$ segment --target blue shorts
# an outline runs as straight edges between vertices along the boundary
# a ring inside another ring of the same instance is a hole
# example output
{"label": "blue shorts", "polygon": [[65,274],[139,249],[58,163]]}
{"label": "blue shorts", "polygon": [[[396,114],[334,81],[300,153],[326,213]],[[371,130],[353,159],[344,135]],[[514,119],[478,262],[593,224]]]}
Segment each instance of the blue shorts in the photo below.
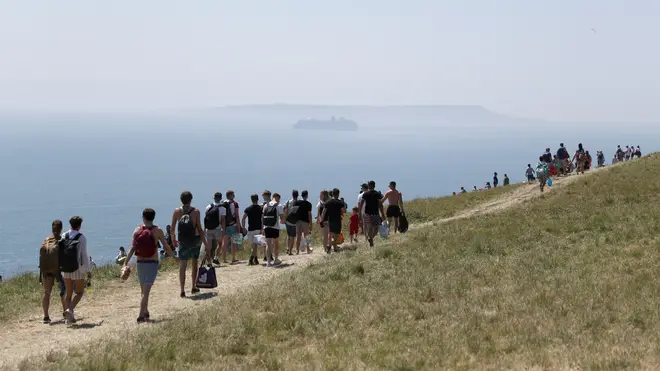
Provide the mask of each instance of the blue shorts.
{"label": "blue shorts", "polygon": [[158,271],[159,264],[157,260],[147,260],[143,261],[137,261],[137,274],[139,283],[141,284],[153,285],[155,281]]}
{"label": "blue shorts", "polygon": [[200,255],[201,241],[198,236],[194,241],[187,242],[183,242],[179,241],[179,259],[184,261],[191,260],[198,260]]}
{"label": "blue shorts", "polygon": [[234,234],[237,234],[237,229],[235,223],[234,225],[228,226],[226,226],[225,234],[231,238]]}

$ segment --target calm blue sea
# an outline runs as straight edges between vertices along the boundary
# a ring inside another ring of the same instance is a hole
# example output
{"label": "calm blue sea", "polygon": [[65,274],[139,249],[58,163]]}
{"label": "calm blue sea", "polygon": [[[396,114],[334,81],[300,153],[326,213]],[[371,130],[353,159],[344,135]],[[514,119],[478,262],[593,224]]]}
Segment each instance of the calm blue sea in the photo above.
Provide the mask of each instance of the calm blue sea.
{"label": "calm blue sea", "polygon": [[84,217],[83,232],[87,235],[91,255],[98,264],[111,262],[119,246],[129,246],[133,229],[141,220],[142,208],[151,207],[157,211],[156,224],[167,225],[182,190],[190,190],[194,196],[193,205],[204,208],[215,191],[235,190],[242,209],[248,204],[250,194],[268,189],[288,197],[292,189],[308,189],[315,201],[321,188],[338,187],[349,204],[355,203],[360,183],[373,179],[382,190],[391,179],[397,181],[405,199],[446,195],[461,187],[482,186],[496,170],[502,177],[506,172],[514,182],[522,180],[526,164],[534,161],[546,146],[556,147],[563,140],[571,150],[581,140],[590,151],[605,150],[608,162],[617,143],[641,145],[644,153],[657,150],[658,134],[639,128],[599,125],[573,127],[569,130],[557,125],[522,124],[467,128],[457,125],[420,127],[413,125],[380,126],[376,121],[351,133],[295,131],[279,122],[222,120],[206,117],[86,114],[80,115],[5,116],[0,123],[0,175],[0,275],[7,277],[22,271],[37,270],[39,243],[49,234],[51,221],[57,218],[66,221],[75,214]]}

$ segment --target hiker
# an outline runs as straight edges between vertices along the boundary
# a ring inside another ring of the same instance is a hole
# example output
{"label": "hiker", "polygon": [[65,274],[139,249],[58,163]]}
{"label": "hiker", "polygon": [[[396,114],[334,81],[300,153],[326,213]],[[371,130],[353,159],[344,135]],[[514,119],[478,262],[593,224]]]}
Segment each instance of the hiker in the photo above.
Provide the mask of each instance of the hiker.
{"label": "hiker", "polygon": [[[177,238],[173,240],[174,248],[178,247],[178,255],[180,260],[179,267],[180,297],[185,299],[185,279],[188,262],[190,260],[192,265],[191,274],[192,287],[191,292],[193,294],[199,293],[200,290],[196,287],[196,283],[198,271],[198,262],[202,243],[204,244],[206,256],[211,256],[210,244],[208,244],[201,223],[199,210],[191,206],[193,195],[190,191],[185,191],[180,194],[180,199],[182,206],[175,209],[172,216],[171,228],[172,232]],[[176,234],[178,229],[178,237]]]}
{"label": "hiker", "polygon": [[467,192],[464,187],[465,186],[461,186],[460,189],[460,193],[463,194],[467,193]]}
{"label": "hiker", "polygon": [[621,162],[624,160],[625,156],[625,152],[622,150],[620,145],[618,145],[617,148],[616,154],[617,162]]}
{"label": "hiker", "polygon": [[226,256],[227,252],[231,250],[232,259],[231,264],[233,265],[239,262],[236,257],[236,253],[238,248],[238,244],[235,241],[237,235],[242,233],[240,224],[236,224],[240,221],[239,212],[239,205],[235,200],[235,192],[229,189],[226,193],[227,200],[226,198],[223,202],[226,212],[225,221],[226,227],[224,227],[223,247],[221,251],[223,262],[227,264]]}
{"label": "hiker", "polygon": [[[319,201],[317,205],[317,222],[319,225],[321,233],[322,244],[326,252],[329,247],[329,236],[328,215],[324,213],[326,203],[330,200],[329,193],[326,189],[320,192]],[[357,199],[361,199],[360,195]]]}
{"label": "hiker", "polygon": [[75,309],[82,298],[84,293],[85,283],[85,279],[91,279],[91,265],[87,250],[87,242],[86,238],[80,231],[83,220],[80,216],[74,216],[69,220],[70,230],[64,234],[58,243],[61,270],[63,278],[65,282],[66,291],[65,304],[66,308],[65,315],[65,321],[67,325],[76,323],[75,314]]}
{"label": "hiker", "polygon": [[158,249],[159,242],[168,255],[176,259],[172,250],[166,240],[163,230],[153,224],[156,214],[155,209],[147,208],[142,211],[143,224],[134,230],[132,246],[124,262],[124,266],[128,265],[133,255],[135,255],[137,260],[136,266],[138,279],[140,285],[141,293],[140,311],[137,319],[137,323],[143,323],[150,321],[150,315],[148,307],[150,292],[157,276],[159,264]]}
{"label": "hiker", "polygon": [[42,323],[46,324],[50,324],[51,320],[49,316],[49,311],[52,289],[56,280],[58,284],[59,294],[62,305],[64,318],[66,318],[66,313],[67,307],[65,298],[66,290],[64,281],[61,273],[59,261],[59,253],[58,244],[61,238],[63,226],[61,220],[56,220],[52,222],[52,235],[48,236],[43,242],[40,248],[39,273],[39,281],[43,286],[44,292],[42,304],[44,315]]}
{"label": "hiker", "polygon": [[[360,213],[360,218],[361,222],[360,224],[360,228],[365,237],[365,241],[366,240],[368,239],[366,231],[366,226],[364,223],[363,214],[364,216],[364,204],[361,203],[363,193],[367,192],[368,190],[368,184],[366,183],[362,183],[360,192],[358,196],[357,203],[357,205],[363,205],[361,210],[359,211]],[[329,192],[325,191],[327,192],[327,196],[326,201],[329,200]]]}
{"label": "hiker", "polygon": [[559,168],[559,174],[562,174],[567,175],[569,167],[569,162],[570,158],[569,154],[567,150],[564,146],[564,143],[560,143],[560,147],[557,151],[556,155],[560,165]]}
{"label": "hiker", "polygon": [[[312,230],[312,212],[313,206],[308,200],[308,190],[303,190],[301,194],[303,200],[299,200],[297,204],[298,209],[297,213],[298,215],[298,219],[296,223],[296,244],[297,254],[299,254],[301,242],[309,236],[311,236]],[[311,254],[312,250],[311,246],[306,245],[306,253]]]}
{"label": "hiker", "polygon": [[510,180],[507,174],[504,174],[503,186],[508,186],[510,184]]}
{"label": "hiker", "polygon": [[375,182],[371,180],[368,184],[368,191],[364,192],[358,207],[361,209],[364,207],[364,211],[363,218],[369,244],[372,248],[374,245],[374,238],[377,234],[382,221],[385,217],[385,214],[383,210],[383,205],[381,200],[380,193],[375,190]]}
{"label": "hiker", "polygon": [[541,156],[537,165],[535,172],[539,181],[540,185],[540,189],[542,193],[547,182],[548,176],[549,171],[548,166],[543,156]]}
{"label": "hiker", "polygon": [[396,188],[396,182],[391,181],[389,185],[389,189],[382,198],[381,201],[382,202],[388,201],[388,205],[386,213],[388,220],[389,225],[394,225],[394,233],[397,233],[398,228],[399,218],[402,213],[402,195]]}
{"label": "hiker", "polygon": [[223,247],[223,233],[226,228],[226,209],[222,203],[222,192],[216,192],[213,197],[213,202],[208,205],[205,209],[204,226],[207,243],[210,243],[211,256],[205,256],[203,260],[208,258],[209,262],[212,258],[212,263],[216,265],[220,265],[218,253]]}
{"label": "hiker", "polygon": [[626,146],[626,148],[624,152],[624,157],[625,161],[628,161],[632,158],[631,157],[632,152],[630,147],[628,146]]}
{"label": "hiker", "polygon": [[360,223],[359,210],[357,206],[353,207],[349,222],[349,229],[351,242],[356,243],[358,242],[359,226]]}
{"label": "hiker", "polygon": [[605,164],[605,157],[602,151],[597,151],[597,166],[599,167],[603,167]]}
{"label": "hiker", "polygon": [[[335,187],[332,191],[332,198],[325,204],[325,208],[323,212],[322,218],[328,217],[329,237],[334,251],[337,252],[339,251],[337,242],[342,231],[342,216],[346,211],[344,202],[339,199],[340,190]],[[330,245],[325,248],[326,253],[331,254]],[[368,191],[363,197],[363,202],[365,197],[367,197]],[[382,209],[382,201],[379,202]]]}
{"label": "hiker", "polygon": [[578,148],[575,153],[573,158],[573,162],[575,162],[576,170],[576,174],[580,174],[580,173],[584,174],[584,170],[586,161],[586,157],[584,149],[582,143],[578,143]]}
{"label": "hiker", "polygon": [[247,239],[252,248],[249,263],[250,266],[259,265],[258,257],[258,245],[255,239],[255,236],[259,235],[262,229],[262,221],[263,211],[262,206],[259,205],[259,198],[257,194],[251,194],[251,200],[252,204],[245,209],[243,215],[241,224],[244,231],[247,231]]}
{"label": "hiker", "polygon": [[297,233],[296,232],[296,225],[298,218],[298,210],[299,208],[297,204],[299,195],[298,191],[294,189],[292,192],[292,198],[286,202],[283,208],[287,235],[287,255],[293,255],[293,249]]}
{"label": "hiker", "polygon": [[552,162],[553,160],[553,159],[550,148],[546,148],[546,152],[542,155],[543,159],[543,161],[547,163],[548,164]]}
{"label": "hiker", "polygon": [[592,157],[589,152],[590,151],[586,151],[585,156],[585,170],[589,170],[591,168],[592,162]]}
{"label": "hiker", "polygon": [[493,187],[496,188],[498,186],[499,182],[498,176],[497,172],[495,172],[493,178]]}
{"label": "hiker", "polygon": [[[264,205],[263,209],[262,218],[263,231],[267,243],[266,262],[266,266],[276,266],[281,264],[278,255],[278,243],[280,232],[280,226],[285,223],[284,216],[284,209],[282,205],[280,205],[280,196],[277,192],[272,195],[273,199]],[[270,199],[270,191],[264,191],[264,197]]]}
{"label": "hiker", "polygon": [[642,155],[641,150],[639,144],[636,148],[634,153],[635,157],[640,158],[641,158]]}
{"label": "hiker", "polygon": [[486,190],[490,190],[491,189],[491,185],[490,182],[486,182],[485,187]]}
{"label": "hiker", "polygon": [[117,255],[115,259],[115,263],[119,265],[123,265],[123,264],[126,259],[127,254],[126,253],[125,249],[122,245],[119,249],[118,255]]}
{"label": "hiker", "polygon": [[528,183],[530,183],[531,184],[534,180],[535,182],[535,175],[534,170],[531,166],[531,164],[528,164],[528,167],[525,174],[527,178]]}
{"label": "hiker", "polygon": [[165,234],[166,241],[173,251],[176,256],[176,254],[177,252],[172,242],[171,229],[171,225],[167,225],[166,228],[166,236]]}

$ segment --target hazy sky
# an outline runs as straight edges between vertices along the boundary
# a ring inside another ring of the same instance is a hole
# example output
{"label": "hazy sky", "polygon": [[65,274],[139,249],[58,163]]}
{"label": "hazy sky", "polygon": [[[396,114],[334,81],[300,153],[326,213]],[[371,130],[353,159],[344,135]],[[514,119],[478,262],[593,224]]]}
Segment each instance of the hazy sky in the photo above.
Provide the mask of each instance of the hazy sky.
{"label": "hazy sky", "polygon": [[498,112],[551,119],[609,120],[660,120],[660,53],[657,38],[660,33],[660,1],[654,0],[399,0],[206,0],[173,1],[167,0],[0,0],[0,109],[117,109],[183,107],[252,103],[401,104],[479,104]]}

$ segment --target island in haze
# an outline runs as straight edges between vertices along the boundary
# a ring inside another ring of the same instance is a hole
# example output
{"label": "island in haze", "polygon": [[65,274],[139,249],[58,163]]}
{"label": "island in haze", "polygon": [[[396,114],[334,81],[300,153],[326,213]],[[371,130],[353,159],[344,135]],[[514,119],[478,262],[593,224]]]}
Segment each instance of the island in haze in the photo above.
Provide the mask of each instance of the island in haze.
{"label": "island in haze", "polygon": [[308,118],[299,120],[294,126],[293,125],[294,129],[307,130],[321,130],[344,131],[358,131],[358,124],[354,121],[341,117],[337,119],[333,116],[331,119],[327,120]]}

